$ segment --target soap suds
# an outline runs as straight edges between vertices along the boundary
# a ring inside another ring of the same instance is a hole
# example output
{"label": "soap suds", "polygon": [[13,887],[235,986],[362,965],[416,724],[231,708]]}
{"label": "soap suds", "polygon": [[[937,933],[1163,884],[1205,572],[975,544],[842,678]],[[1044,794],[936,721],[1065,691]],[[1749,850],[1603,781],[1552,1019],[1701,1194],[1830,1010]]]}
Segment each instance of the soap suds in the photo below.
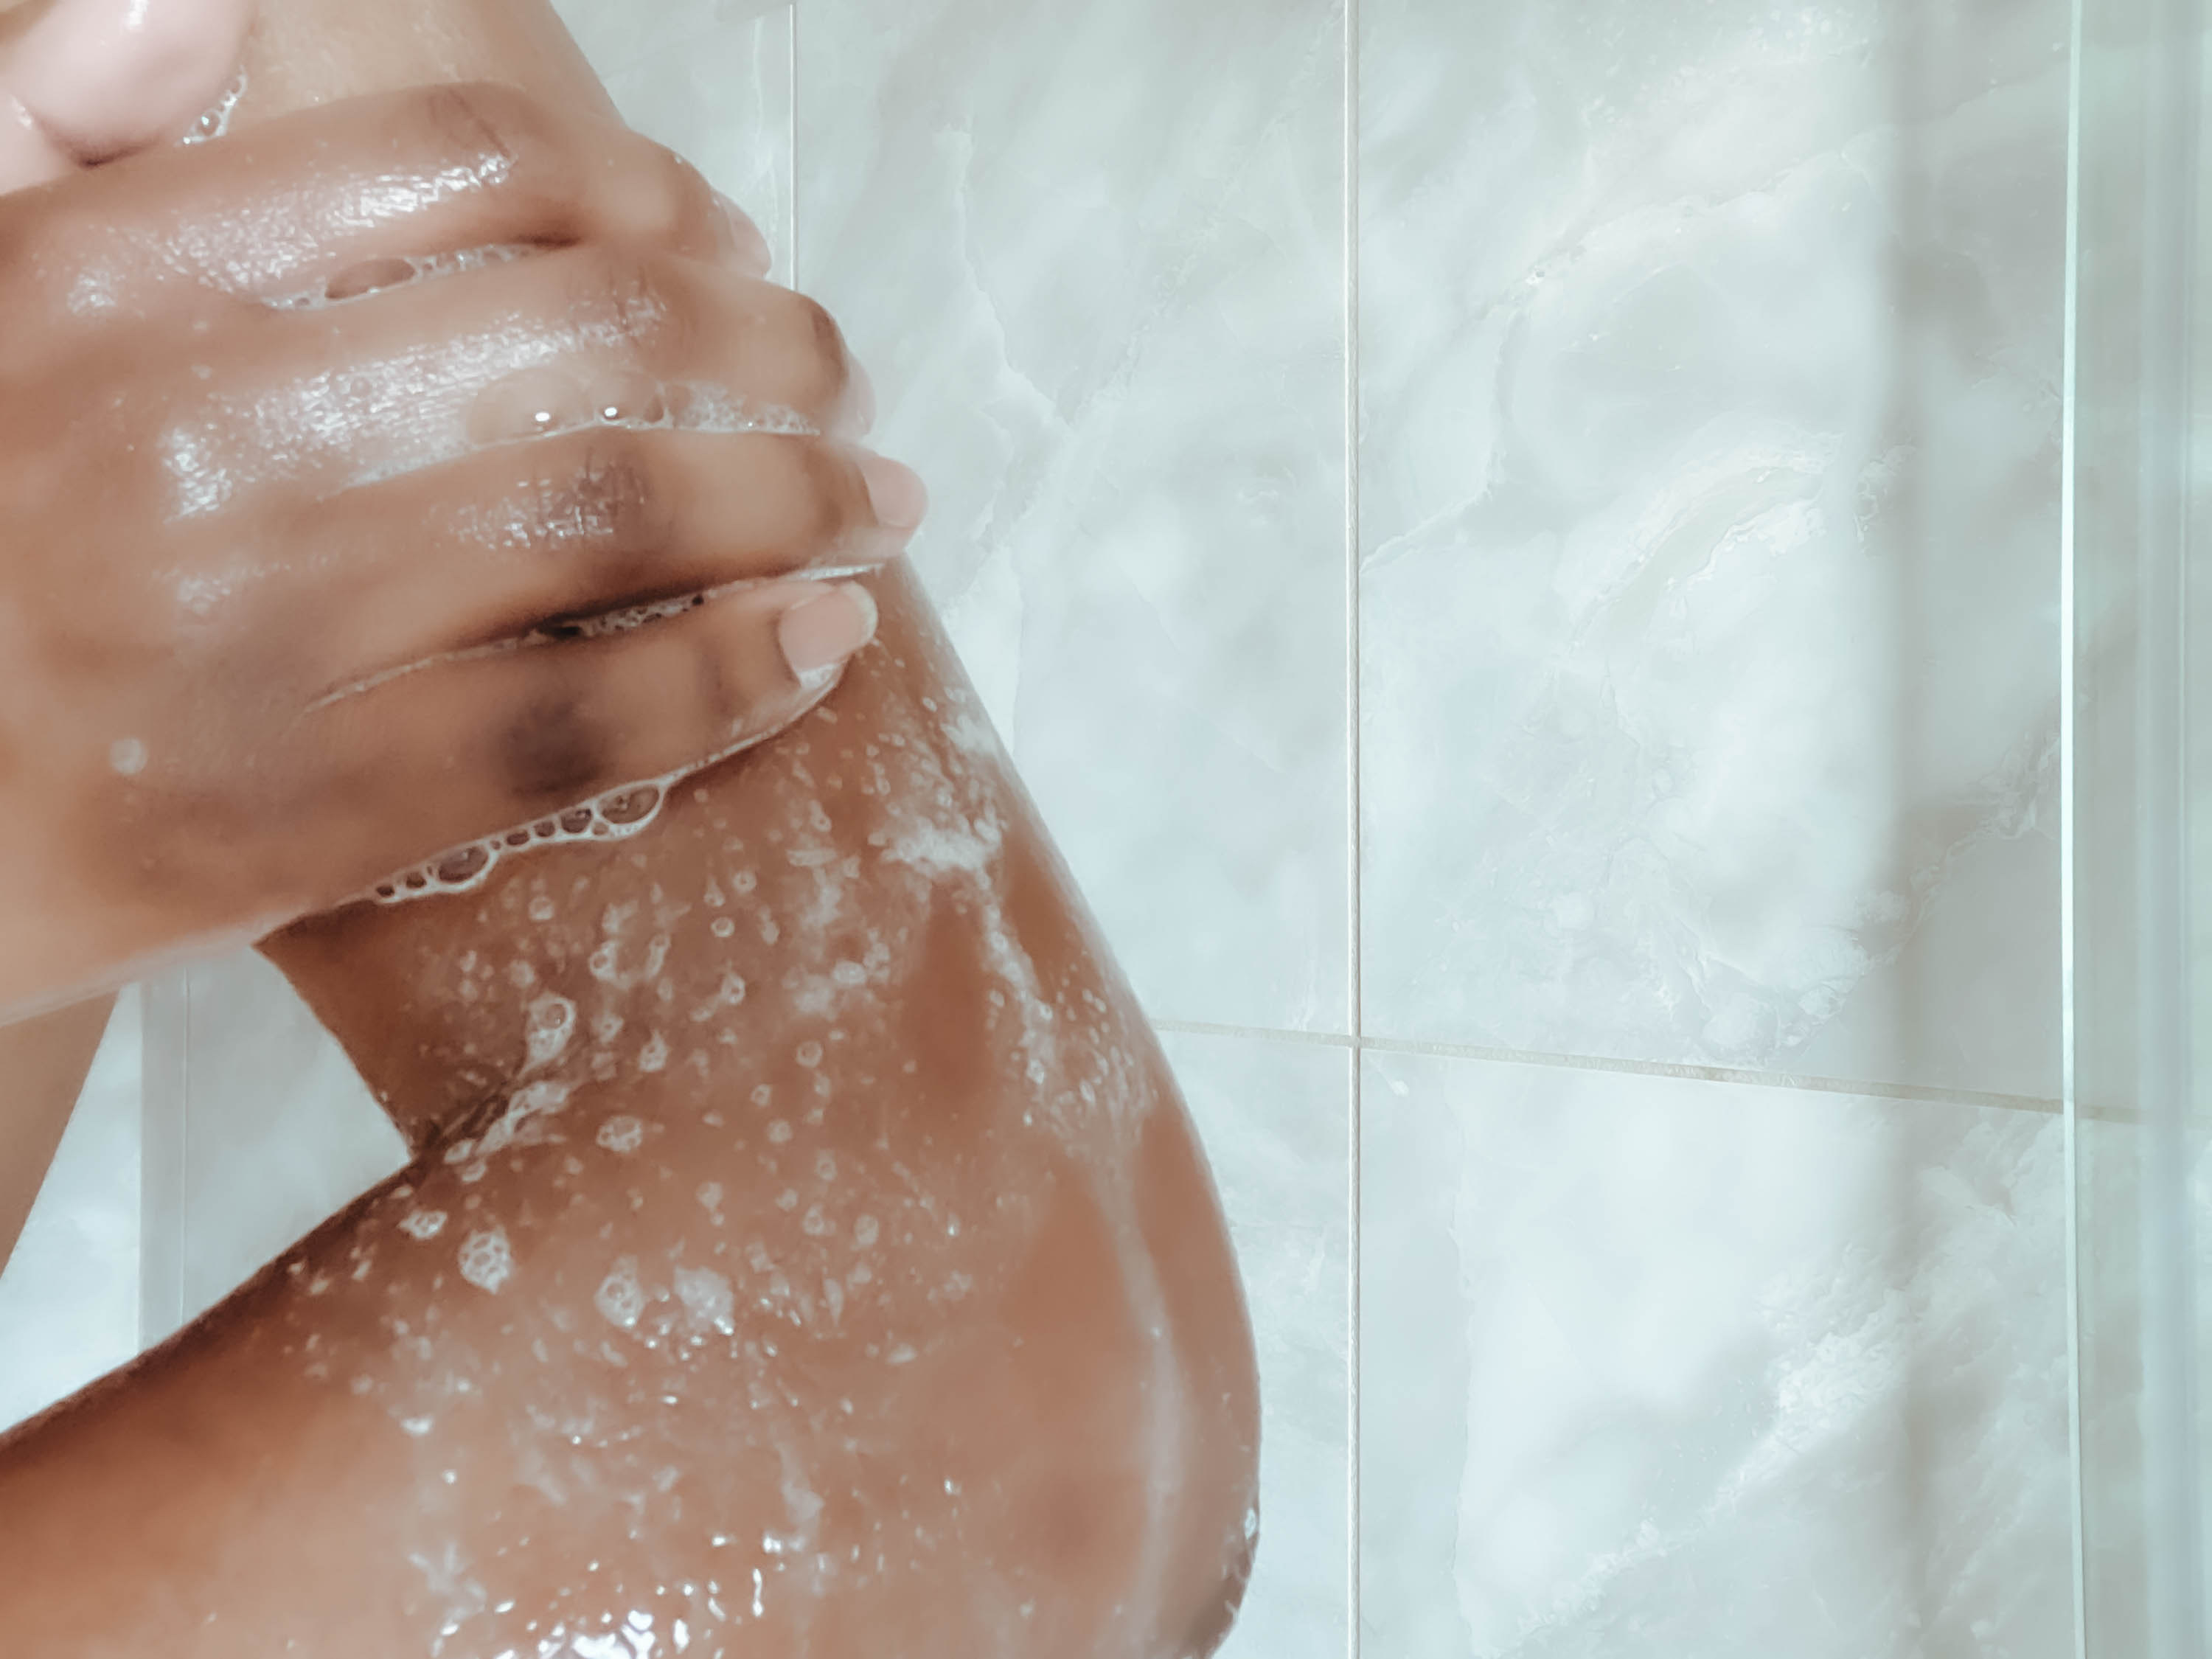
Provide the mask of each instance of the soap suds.
{"label": "soap suds", "polygon": [[625,1155],[635,1153],[643,1143],[644,1126],[639,1119],[627,1115],[618,1115],[605,1120],[597,1133],[597,1144],[606,1150]]}
{"label": "soap suds", "polygon": [[601,1284],[594,1296],[595,1305],[605,1318],[624,1331],[635,1328],[644,1310],[645,1295],[638,1277],[638,1263],[633,1256],[620,1259]]}
{"label": "soap suds", "polygon": [[496,1227],[470,1234],[459,1252],[459,1269],[464,1279],[490,1293],[497,1293],[513,1275],[514,1264],[509,1241],[503,1229]]}

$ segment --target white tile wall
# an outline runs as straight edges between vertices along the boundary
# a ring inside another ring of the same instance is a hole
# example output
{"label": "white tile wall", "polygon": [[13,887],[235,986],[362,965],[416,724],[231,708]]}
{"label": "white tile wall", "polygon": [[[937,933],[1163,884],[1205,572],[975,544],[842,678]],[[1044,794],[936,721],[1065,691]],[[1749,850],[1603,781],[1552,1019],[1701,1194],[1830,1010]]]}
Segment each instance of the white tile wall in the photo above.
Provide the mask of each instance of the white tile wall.
{"label": "white tile wall", "polygon": [[1629,0],[1519,0],[1472,14],[1454,0],[1365,0],[1363,39],[1361,316],[1366,1029],[1506,1050],[1618,1056],[2056,1097],[2057,462],[2068,8],[2061,1],[1719,0],[1689,11]]}
{"label": "white tile wall", "polygon": [[839,315],[883,393],[879,441],[924,472],[936,502],[914,553],[1001,731],[1148,1006],[1172,1019],[1336,1031],[1346,1030],[1343,136],[1344,28],[1336,0],[805,0],[800,9],[798,121],[799,281]]}
{"label": "white tile wall", "polygon": [[141,1000],[134,990],[119,999],[69,1127],[21,1239],[0,1274],[0,1428],[30,1417],[136,1355],[140,1346],[140,1251],[139,1084],[143,1022]]}
{"label": "white tile wall", "polygon": [[[1238,1655],[1749,1656],[2055,1656],[2069,1636],[2056,1073],[2055,630],[2064,0],[562,0],[562,9],[635,123],[693,155],[764,223],[779,265],[836,311],[882,393],[881,442],[930,478],[936,509],[915,554],[1034,791],[1171,1048],[1213,1158],[1250,1291],[1265,1373],[1267,1531]],[[371,1110],[255,970],[234,963],[197,981],[194,1109],[160,1249],[198,1301],[377,1171]],[[0,1284],[0,1352],[29,1329],[20,1268]]]}
{"label": "white tile wall", "polygon": [[1166,1043],[1213,1164],[1254,1316],[1262,1387],[1262,1534],[1254,1580],[1224,1659],[1337,1659],[1346,1651],[1350,1626],[1348,1258],[1352,1218],[1351,1057],[1345,1048],[1249,1038],[1170,1034]]}
{"label": "white tile wall", "polygon": [[2055,1114],[1595,1071],[1375,1054],[1368,1057],[1362,1138],[1363,1651],[1396,1659],[1512,1654],[1526,1659],[1896,1659],[1978,1654],[2059,1659],[2074,1653],[2067,1442],[2062,1132]]}

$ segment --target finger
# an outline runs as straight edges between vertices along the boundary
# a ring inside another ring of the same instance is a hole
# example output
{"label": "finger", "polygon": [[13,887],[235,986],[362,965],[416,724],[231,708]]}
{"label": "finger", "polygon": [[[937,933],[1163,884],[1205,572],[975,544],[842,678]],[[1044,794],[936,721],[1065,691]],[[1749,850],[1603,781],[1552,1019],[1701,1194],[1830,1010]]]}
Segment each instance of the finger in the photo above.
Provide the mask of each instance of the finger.
{"label": "finger", "polygon": [[362,675],[526,633],[550,621],[596,615],[744,580],[878,564],[896,556],[920,520],[926,499],[918,478],[895,461],[832,441],[770,434],[725,435],[603,428],[491,450],[447,466],[347,492],[316,512],[317,527],[306,531],[324,564],[343,571],[346,635],[338,659]]}
{"label": "finger", "polygon": [[60,178],[70,172],[75,164],[68,151],[49,135],[18,100],[0,88],[0,194],[20,191]]}
{"label": "finger", "polygon": [[[313,446],[347,477],[387,473],[455,459],[472,446],[510,441],[578,423],[645,381],[661,392],[677,423],[737,430],[751,422],[849,436],[860,430],[866,398],[836,322],[817,303],[789,290],[709,264],[629,246],[590,245],[379,295],[358,304],[279,316],[255,343],[271,399],[314,399],[284,416],[293,453],[305,464]],[[347,366],[343,375],[310,372],[332,364]]]}
{"label": "finger", "polygon": [[103,161],[179,134],[216,100],[234,70],[252,16],[252,0],[62,0],[34,22],[11,58],[5,75],[23,108],[54,143],[78,165]]}
{"label": "finger", "polygon": [[424,88],[346,100],[251,126],[214,147],[152,149],[71,179],[66,194],[37,204],[36,235],[79,285],[89,272],[121,301],[179,281],[265,301],[375,288],[413,274],[413,263],[494,246],[551,247],[614,239],[764,270],[766,246],[754,227],[732,218],[697,170],[671,152],[605,118],[556,109],[509,87],[470,84]]}
{"label": "finger", "polygon": [[735,751],[786,726],[827,694],[841,666],[874,635],[876,608],[864,587],[797,583],[748,590],[624,633],[510,652],[426,669],[320,710],[308,738],[343,764],[359,795],[329,832],[342,838],[354,876],[362,887],[391,872],[394,851],[412,847],[423,860],[641,781],[668,776]]}

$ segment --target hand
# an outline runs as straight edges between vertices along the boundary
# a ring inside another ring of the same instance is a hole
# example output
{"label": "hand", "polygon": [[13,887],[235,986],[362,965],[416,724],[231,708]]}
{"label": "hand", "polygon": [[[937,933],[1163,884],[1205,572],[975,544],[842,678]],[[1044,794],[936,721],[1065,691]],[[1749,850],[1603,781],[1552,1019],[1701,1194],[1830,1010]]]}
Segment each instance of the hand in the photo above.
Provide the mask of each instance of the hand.
{"label": "hand", "polygon": [[[21,1012],[125,977],[150,957],[260,933],[358,894],[389,872],[637,781],[668,777],[778,730],[817,702],[874,625],[861,589],[784,578],[893,558],[922,514],[921,487],[906,470],[854,447],[869,402],[832,322],[813,304],[760,279],[765,245],[684,162],[608,122],[561,115],[510,90],[447,88],[338,104],[201,148],[145,155],[0,202],[0,1008]],[[614,632],[568,623],[657,601],[666,615]]]}
{"label": "hand", "polygon": [[77,165],[107,161],[177,135],[216,103],[235,66],[252,9],[252,0],[0,0],[0,191],[62,178]]}

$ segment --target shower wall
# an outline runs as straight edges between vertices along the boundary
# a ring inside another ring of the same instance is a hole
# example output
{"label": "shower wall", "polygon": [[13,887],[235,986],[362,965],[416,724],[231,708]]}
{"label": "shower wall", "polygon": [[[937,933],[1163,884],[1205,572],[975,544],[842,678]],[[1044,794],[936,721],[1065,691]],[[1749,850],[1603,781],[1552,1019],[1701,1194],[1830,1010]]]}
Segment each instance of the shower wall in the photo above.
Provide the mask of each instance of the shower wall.
{"label": "shower wall", "polygon": [[[2050,1656],[2072,1651],[2057,1029],[2057,628],[2067,19],[2063,0],[798,0],[565,1],[562,9],[633,121],[692,154],[764,222],[779,267],[836,310],[883,394],[880,442],[930,479],[936,506],[915,554],[1029,782],[1168,1042],[1213,1157],[1253,1297],[1265,1381],[1266,1533],[1243,1658]],[[397,1142],[271,974],[240,960],[151,987],[140,1328],[159,1335],[397,1159]],[[112,1361],[114,1332],[34,1372],[12,1358],[82,1291],[34,1251],[0,1284],[1,1416]],[[107,1164],[51,1182],[40,1225],[91,1224]]]}

